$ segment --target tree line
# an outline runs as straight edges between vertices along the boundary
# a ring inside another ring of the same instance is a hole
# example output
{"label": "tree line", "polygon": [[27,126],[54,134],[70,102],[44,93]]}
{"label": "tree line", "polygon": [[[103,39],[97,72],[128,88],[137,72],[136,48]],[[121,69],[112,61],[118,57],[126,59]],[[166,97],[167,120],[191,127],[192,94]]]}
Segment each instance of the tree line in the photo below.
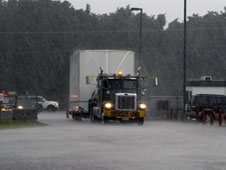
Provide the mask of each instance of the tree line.
{"label": "tree line", "polygon": [[[67,1],[62,2],[58,1],[44,0],[0,0],[0,63],[1,67],[0,72],[0,89],[9,89],[19,91],[29,91],[30,94],[41,95],[50,99],[57,100],[66,105],[68,97],[69,75],[69,57],[75,50],[94,49],[122,49],[135,51],[138,55],[139,39],[139,23],[140,15],[132,12],[129,6],[123,8],[119,8],[113,13],[98,15],[92,12],[92,8],[88,3],[85,9],[76,9],[76,3],[74,7]],[[170,95],[174,96],[183,95],[183,23],[176,19],[167,25],[165,14],[160,14],[156,16],[150,16],[144,13],[143,18],[142,51],[141,56],[137,56],[137,63],[143,66],[146,75],[155,76],[159,77],[159,86],[150,89],[150,95]],[[204,75],[211,75],[216,80],[225,80],[226,70],[226,7],[223,12],[209,12],[203,16],[195,15],[188,17],[187,26],[187,79],[198,79]]]}

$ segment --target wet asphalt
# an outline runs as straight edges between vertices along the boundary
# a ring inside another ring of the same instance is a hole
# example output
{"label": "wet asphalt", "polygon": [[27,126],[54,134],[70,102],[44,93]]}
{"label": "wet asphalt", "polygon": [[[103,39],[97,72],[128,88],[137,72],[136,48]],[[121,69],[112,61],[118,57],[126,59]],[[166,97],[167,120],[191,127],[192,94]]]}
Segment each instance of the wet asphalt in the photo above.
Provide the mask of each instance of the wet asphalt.
{"label": "wet asphalt", "polygon": [[67,119],[64,112],[43,112],[39,114],[39,121],[49,125],[41,127],[10,129],[0,130],[0,170],[226,170],[226,126],[220,127],[216,124],[212,126],[208,124],[204,125],[193,122],[150,121],[145,121],[144,126],[138,126],[134,124],[111,123],[106,125],[102,124],[91,124],[89,120],[75,121],[71,119]]}

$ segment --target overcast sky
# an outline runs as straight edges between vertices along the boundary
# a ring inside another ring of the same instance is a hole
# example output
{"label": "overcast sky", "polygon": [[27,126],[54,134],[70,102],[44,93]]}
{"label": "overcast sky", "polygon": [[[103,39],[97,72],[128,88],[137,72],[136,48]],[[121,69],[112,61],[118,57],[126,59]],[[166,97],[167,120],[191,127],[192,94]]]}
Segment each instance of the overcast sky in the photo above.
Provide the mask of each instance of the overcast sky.
{"label": "overcast sky", "polygon": [[[149,15],[151,15],[166,14],[167,20],[170,21],[174,20],[174,19],[178,18],[182,19],[183,17],[183,6],[184,0],[67,0],[73,5],[75,9],[84,9],[87,3],[91,5],[91,10],[93,13],[100,14],[106,13],[115,12],[118,7],[125,7],[130,4],[130,7],[136,7],[143,8],[143,11]],[[203,15],[207,13],[207,11],[224,11],[224,7],[226,6],[226,0],[187,0],[187,9],[188,15],[192,15],[194,13],[201,15]]]}

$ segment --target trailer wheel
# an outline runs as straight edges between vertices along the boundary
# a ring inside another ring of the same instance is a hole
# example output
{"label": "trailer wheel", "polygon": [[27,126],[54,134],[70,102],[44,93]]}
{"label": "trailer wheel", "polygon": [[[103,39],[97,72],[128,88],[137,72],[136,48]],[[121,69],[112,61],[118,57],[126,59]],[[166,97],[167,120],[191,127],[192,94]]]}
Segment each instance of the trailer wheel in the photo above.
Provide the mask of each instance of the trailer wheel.
{"label": "trailer wheel", "polygon": [[93,115],[93,122],[98,122],[99,119],[98,118],[96,115]]}

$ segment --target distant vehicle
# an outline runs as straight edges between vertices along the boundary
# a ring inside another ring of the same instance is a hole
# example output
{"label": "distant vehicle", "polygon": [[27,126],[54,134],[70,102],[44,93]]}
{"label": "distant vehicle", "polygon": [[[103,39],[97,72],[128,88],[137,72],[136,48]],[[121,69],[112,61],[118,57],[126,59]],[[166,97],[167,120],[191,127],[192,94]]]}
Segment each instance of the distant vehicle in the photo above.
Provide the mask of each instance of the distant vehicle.
{"label": "distant vehicle", "polygon": [[46,110],[50,112],[53,111],[53,112],[59,109],[59,103],[55,101],[49,101],[44,98],[41,96],[37,96],[38,98],[39,108],[40,112],[42,110]]}
{"label": "distant vehicle", "polygon": [[218,119],[219,115],[218,115],[220,108],[225,114],[226,108],[226,96],[222,95],[206,94],[198,94],[200,95],[193,96],[191,102],[188,106],[187,115],[188,117],[195,118],[196,116],[196,111],[197,109],[199,113],[199,117],[202,118],[203,114],[202,111],[204,110],[206,111],[206,115],[207,117],[210,116],[210,111],[213,110],[214,112],[214,118],[217,119]]}
{"label": "distant vehicle", "polygon": [[38,107],[37,96],[33,96],[15,95],[10,95],[9,93],[5,93],[4,99],[0,106],[0,110],[6,117],[2,119],[6,119],[5,118],[9,120],[11,119],[18,120],[37,120],[38,118],[37,114],[38,112]]}
{"label": "distant vehicle", "polygon": [[25,119],[30,120],[32,119],[37,120],[38,118],[37,113],[38,115],[38,106],[37,97],[35,96],[24,96],[20,95],[22,96],[16,96],[15,100],[16,102],[15,108],[13,112],[13,115],[14,119]]}

